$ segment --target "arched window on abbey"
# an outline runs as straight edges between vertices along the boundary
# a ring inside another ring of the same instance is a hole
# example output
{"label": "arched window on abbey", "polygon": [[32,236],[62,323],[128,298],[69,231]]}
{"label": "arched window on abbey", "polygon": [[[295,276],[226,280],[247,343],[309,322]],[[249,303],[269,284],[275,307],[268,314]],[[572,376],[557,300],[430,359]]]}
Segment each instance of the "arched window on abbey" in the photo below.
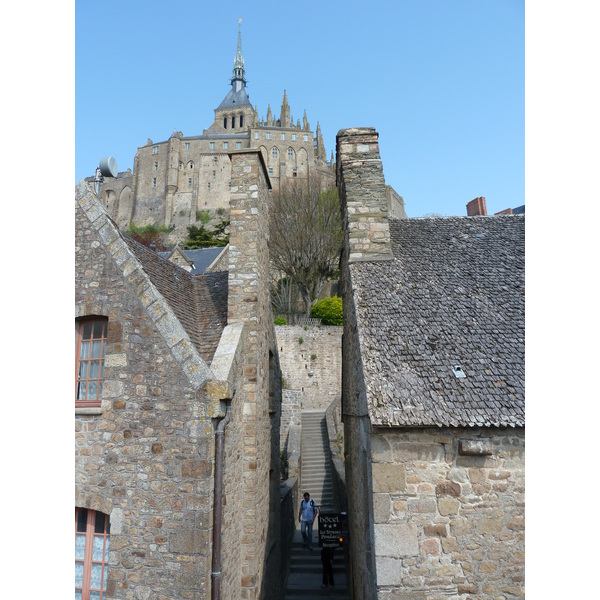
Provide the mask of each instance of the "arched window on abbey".
{"label": "arched window on abbey", "polygon": [[228,125],[228,119],[229,118],[225,117],[224,118],[223,124],[225,129],[227,129]]}
{"label": "arched window on abbey", "polygon": [[273,147],[272,152],[272,157],[275,159],[277,159],[279,154],[278,149],[277,147]]}
{"label": "arched window on abbey", "polygon": [[187,166],[189,169],[193,169],[194,167],[194,163],[193,161],[189,161]]}
{"label": "arched window on abbey", "polygon": [[231,121],[231,128],[234,129],[235,129],[236,123],[236,117],[234,116],[232,116]]}
{"label": "arched window on abbey", "polygon": [[290,146],[287,151],[287,156],[289,160],[294,160],[294,151]]}
{"label": "arched window on abbey", "polygon": [[244,125],[244,118],[243,114],[240,114],[239,119],[239,125],[241,129]]}

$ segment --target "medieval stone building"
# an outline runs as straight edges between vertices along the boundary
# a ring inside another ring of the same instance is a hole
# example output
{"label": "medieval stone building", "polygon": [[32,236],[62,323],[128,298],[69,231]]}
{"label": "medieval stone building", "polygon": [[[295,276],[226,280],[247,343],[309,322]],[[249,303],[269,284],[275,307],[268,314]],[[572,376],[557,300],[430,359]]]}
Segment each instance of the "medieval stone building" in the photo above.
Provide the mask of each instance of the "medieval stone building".
{"label": "medieval stone building", "polygon": [[184,136],[182,132],[175,131],[168,140],[154,142],[150,140],[136,152],[133,171],[120,172],[116,178],[107,178],[101,187],[100,200],[120,228],[127,227],[131,221],[140,226],[151,224],[170,227],[179,227],[181,231],[198,220],[199,211],[228,213],[232,181],[229,151],[244,149],[259,149],[263,155],[273,190],[278,191],[282,181],[308,177],[312,173],[319,174],[327,180],[333,182],[333,152],[328,162],[319,123],[313,133],[305,111],[302,119],[295,122],[284,90],[279,117],[274,116],[269,105],[266,118],[259,118],[257,108],[252,106],[245,88],[246,83],[240,31],[229,92],[214,111],[214,123],[200,135]]}
{"label": "medieval stone building", "polygon": [[84,181],[76,189],[76,268],[75,319],[76,349],[75,413],[76,597],[171,600],[189,598],[253,599],[278,597],[283,582],[278,577],[282,552],[279,535],[279,437],[281,378],[268,291],[268,173],[262,153],[254,148],[229,153],[231,233],[227,270],[195,276],[124,235]]}
{"label": "medieval stone building", "polygon": [[337,140],[337,182],[341,200],[345,233],[341,270],[344,319],[342,350],[342,418],[344,423],[346,487],[348,496],[349,535],[353,596],[362,600],[410,600],[523,598],[524,585],[524,216],[515,216],[398,220],[389,218],[377,134],[373,128],[340,130]]}

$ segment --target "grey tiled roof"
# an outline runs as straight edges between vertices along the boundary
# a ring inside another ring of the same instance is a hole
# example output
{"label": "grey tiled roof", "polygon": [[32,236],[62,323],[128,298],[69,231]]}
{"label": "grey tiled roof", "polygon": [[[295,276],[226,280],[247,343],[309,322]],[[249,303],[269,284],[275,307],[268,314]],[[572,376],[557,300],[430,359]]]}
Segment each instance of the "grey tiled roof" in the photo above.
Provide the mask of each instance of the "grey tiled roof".
{"label": "grey tiled roof", "polygon": [[[393,261],[359,262],[350,265],[370,417],[373,425],[424,426],[524,426],[524,216],[390,220]],[[467,377],[456,378],[452,366],[460,366]]]}
{"label": "grey tiled roof", "polygon": [[232,88],[220,104],[216,110],[227,108],[235,108],[244,106],[251,105],[248,95],[243,86],[240,90],[236,91]]}
{"label": "grey tiled roof", "polygon": [[[190,272],[191,274],[196,275],[203,274],[206,270],[224,250],[224,247],[213,247],[209,248],[204,248],[189,250],[181,249],[187,258],[193,262],[193,268]],[[173,250],[156,252],[158,255],[167,260],[172,251]]]}
{"label": "grey tiled roof", "polygon": [[227,323],[228,272],[211,273],[199,276],[192,275],[126,235],[121,235],[142,265],[143,269],[157,289],[168,303],[203,359],[210,365],[223,331]]}

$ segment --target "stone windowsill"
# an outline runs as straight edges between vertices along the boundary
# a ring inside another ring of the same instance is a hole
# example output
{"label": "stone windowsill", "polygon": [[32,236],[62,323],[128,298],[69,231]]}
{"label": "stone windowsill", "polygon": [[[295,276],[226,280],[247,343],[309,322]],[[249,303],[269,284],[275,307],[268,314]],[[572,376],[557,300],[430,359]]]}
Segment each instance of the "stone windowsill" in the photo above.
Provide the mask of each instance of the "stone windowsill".
{"label": "stone windowsill", "polygon": [[78,415],[101,415],[103,411],[101,406],[96,406],[98,407],[76,407],[75,410],[75,414]]}

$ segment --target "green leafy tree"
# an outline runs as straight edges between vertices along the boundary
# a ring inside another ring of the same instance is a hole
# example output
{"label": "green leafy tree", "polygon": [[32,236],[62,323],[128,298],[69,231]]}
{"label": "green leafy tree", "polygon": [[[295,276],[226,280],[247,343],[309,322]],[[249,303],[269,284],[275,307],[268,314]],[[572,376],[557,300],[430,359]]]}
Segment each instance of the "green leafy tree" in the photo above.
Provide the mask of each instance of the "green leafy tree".
{"label": "green leafy tree", "polygon": [[192,225],[188,227],[188,239],[183,242],[184,249],[190,250],[194,249],[212,247],[218,247],[227,245],[229,238],[225,231],[229,224],[229,221],[222,221],[211,230],[206,229],[203,223],[200,226]]}

